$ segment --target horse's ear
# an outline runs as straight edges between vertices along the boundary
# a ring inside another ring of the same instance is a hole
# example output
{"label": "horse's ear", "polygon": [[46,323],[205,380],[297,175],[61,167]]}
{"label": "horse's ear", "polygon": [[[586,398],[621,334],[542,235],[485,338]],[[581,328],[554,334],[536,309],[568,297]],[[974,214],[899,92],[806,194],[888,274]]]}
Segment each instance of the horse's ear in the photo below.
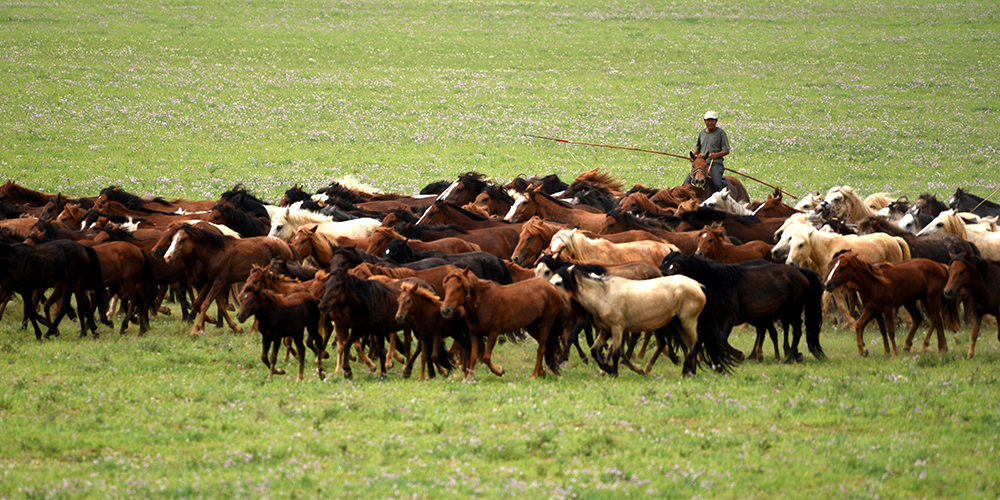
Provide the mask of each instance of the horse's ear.
{"label": "horse's ear", "polygon": [[694,161],[696,158],[696,153],[695,155],[694,151],[689,151],[689,157],[691,161]]}

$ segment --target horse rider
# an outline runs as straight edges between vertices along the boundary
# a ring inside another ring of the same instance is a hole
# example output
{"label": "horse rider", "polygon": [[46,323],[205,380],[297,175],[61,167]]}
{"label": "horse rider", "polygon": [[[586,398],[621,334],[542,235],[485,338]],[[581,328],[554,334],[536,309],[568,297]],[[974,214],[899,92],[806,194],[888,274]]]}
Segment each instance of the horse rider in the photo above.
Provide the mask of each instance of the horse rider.
{"label": "horse rider", "polygon": [[[726,132],[717,126],[718,115],[716,111],[709,110],[704,114],[705,129],[700,131],[698,135],[694,153],[699,156],[702,152],[708,153],[708,161],[710,165],[710,174],[712,183],[716,191],[720,191],[728,185],[723,177],[724,169],[724,157],[730,153],[730,144]],[[684,183],[688,185],[691,181],[690,173]]]}

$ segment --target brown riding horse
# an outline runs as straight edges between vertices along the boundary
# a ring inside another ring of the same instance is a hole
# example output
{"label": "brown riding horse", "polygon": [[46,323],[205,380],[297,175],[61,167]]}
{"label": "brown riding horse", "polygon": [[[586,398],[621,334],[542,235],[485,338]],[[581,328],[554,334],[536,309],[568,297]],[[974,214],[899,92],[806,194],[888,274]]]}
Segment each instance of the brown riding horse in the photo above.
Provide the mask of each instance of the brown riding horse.
{"label": "brown riding horse", "polygon": [[[703,201],[716,191],[715,186],[711,183],[710,165],[707,153],[698,155],[691,151],[690,156],[690,160],[692,164],[690,175],[690,184],[696,191],[696,196]],[[731,196],[738,201],[746,203],[750,203],[750,198],[746,187],[737,179],[731,176],[722,176],[728,185]]]}
{"label": "brown riding horse", "polygon": [[[440,311],[445,318],[464,316],[472,336],[478,339],[485,337],[488,341],[481,359],[495,375],[502,376],[505,371],[491,360],[492,353],[500,334],[525,329],[538,343],[535,366],[531,377],[544,376],[543,358],[553,373],[559,374],[558,360],[560,353],[560,333],[568,305],[556,288],[547,281],[536,278],[505,285],[479,279],[467,269],[448,274],[444,280],[444,297]],[[465,378],[470,379],[474,373],[479,340],[472,341]]]}
{"label": "brown riding horse", "polygon": [[942,318],[942,309],[949,328],[958,331],[957,304],[954,300],[942,300],[944,290],[948,281],[948,267],[927,259],[912,259],[894,264],[870,264],[851,251],[835,256],[824,285],[828,291],[849,283],[858,290],[864,304],[864,310],[855,324],[858,350],[863,357],[869,355],[863,340],[863,332],[866,325],[875,319],[882,335],[885,351],[888,355],[891,342],[892,356],[896,356],[894,308],[905,307],[913,319],[903,350],[909,351],[916,331],[924,319],[917,304],[922,301],[930,317],[931,325],[923,346],[927,350],[933,331],[937,330],[938,348],[942,352],[948,350]]}

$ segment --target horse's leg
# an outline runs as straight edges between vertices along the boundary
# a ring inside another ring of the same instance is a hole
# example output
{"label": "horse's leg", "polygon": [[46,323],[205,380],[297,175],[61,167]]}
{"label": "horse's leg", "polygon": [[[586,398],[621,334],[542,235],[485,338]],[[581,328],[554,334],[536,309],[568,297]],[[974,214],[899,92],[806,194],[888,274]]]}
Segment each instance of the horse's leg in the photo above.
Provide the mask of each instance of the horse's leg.
{"label": "horse's leg", "polygon": [[[222,288],[222,284],[217,283],[211,284],[206,284],[195,301],[201,305],[197,308],[198,314],[190,334],[193,335],[204,334],[204,324],[206,319],[208,307],[215,299],[219,292]],[[198,299],[202,299],[199,303]]]}
{"label": "horse's leg", "polygon": [[640,360],[645,356],[650,340],[655,334],[655,332],[645,332],[646,334],[644,339],[643,344],[637,356]]}
{"label": "horse's leg", "polygon": [[494,330],[489,333],[486,348],[482,358],[482,360],[496,376],[503,376],[504,372],[503,368],[493,363],[491,357],[494,348],[501,332]]}
{"label": "horse's leg", "polygon": [[612,371],[611,365],[607,364],[601,355],[601,351],[604,347],[608,338],[608,333],[603,330],[599,330],[595,341],[591,347],[591,355],[600,369],[606,373],[610,374]]}
{"label": "horse's leg", "polygon": [[355,333],[354,328],[351,328],[345,343],[347,347],[342,355],[342,367],[345,379],[350,381],[353,377],[353,373],[350,367],[350,359],[348,355],[349,347],[357,342],[360,338],[359,334]]}
{"label": "horse's leg", "polygon": [[931,325],[924,342],[923,350],[927,352],[933,330],[937,329],[938,349],[939,353],[948,351],[947,342],[944,333],[943,321],[940,310],[941,304],[940,295],[936,295],[929,294],[928,298],[925,303],[928,314],[930,318]]}
{"label": "horse's leg", "polygon": [[[242,334],[243,330],[241,326],[233,320],[228,311],[229,307],[228,298],[228,294],[221,294],[216,298],[217,309],[221,318],[223,318],[229,326],[235,333]],[[222,328],[222,323],[220,320],[217,325]]]}
{"label": "horse's leg", "polygon": [[[974,356],[975,346],[978,338],[982,320],[982,316],[974,312],[972,318],[972,331],[970,337],[970,345],[968,355],[969,359]],[[998,340],[1000,340],[1000,321],[998,321]]]}
{"label": "horse's leg", "polygon": [[645,367],[643,371],[644,375],[650,373],[657,359],[667,348],[667,342],[666,337],[667,333],[664,327],[651,332],[656,338],[656,348],[650,359]]}
{"label": "horse's leg", "polygon": [[846,320],[848,324],[855,321],[849,307],[847,293],[846,289],[840,288],[832,292],[836,304],[838,309]]}
{"label": "horse's leg", "polygon": [[357,354],[359,360],[365,363],[368,367],[370,371],[374,372],[377,368],[376,364],[372,361],[369,355],[365,353],[360,336],[354,344],[355,351]]}
{"label": "horse's leg", "polygon": [[[403,378],[410,378],[412,371],[413,365],[417,357],[420,356],[422,365],[427,361],[427,356],[422,355],[424,351],[423,346],[424,341],[422,337],[418,336],[417,341],[416,350],[409,355],[403,369]],[[421,371],[421,380],[423,375]],[[423,370],[423,365],[420,369]]]}
{"label": "horse's leg", "polygon": [[42,333],[37,323],[38,315],[37,313],[31,305],[30,296],[22,292],[21,294],[23,305],[23,317],[30,321],[34,329],[37,341],[42,341]]}
{"label": "horse's leg", "polygon": [[[792,355],[795,362],[802,362],[804,358],[802,354],[799,351],[799,345],[802,335],[802,322],[800,316],[794,316],[787,322],[783,321],[784,325],[784,332],[786,340],[787,341],[789,327],[791,327],[793,336],[791,348]],[[789,358],[788,350],[786,348],[786,358]]]}
{"label": "horse's leg", "polygon": [[[71,306],[72,290],[68,290],[62,294],[61,301],[55,318],[50,322],[48,331],[46,333],[46,338],[55,335],[59,323],[66,312]],[[84,317],[80,316],[79,321],[81,325],[81,337],[86,337],[87,326]],[[78,307],[81,307],[82,302],[78,297]]]}
{"label": "horse's leg", "polygon": [[[880,329],[883,339],[885,353],[891,357],[896,357],[896,350],[894,330],[895,326],[891,316],[892,312],[891,308],[880,312],[878,314],[875,318]],[[890,352],[890,342],[892,348]]]}
{"label": "horse's leg", "polygon": [[271,373],[268,378],[269,381],[274,374],[282,375],[285,374],[285,371],[276,367],[278,353],[280,349],[281,343],[278,339],[274,339],[271,343],[269,362],[271,367]]}
{"label": "horse's leg", "polygon": [[[475,366],[479,357],[479,349],[482,345],[482,337],[476,333],[470,332],[470,351],[468,357],[468,363],[465,368],[465,375],[463,381],[469,381],[474,375]],[[483,345],[483,349],[485,352],[485,348]],[[455,348],[454,344],[452,347]]]}
{"label": "horse's leg", "polygon": [[[913,338],[919,326],[922,322],[923,318],[916,301],[904,305],[905,310],[908,312],[911,318],[911,323],[903,348],[906,353],[911,351]],[[930,330],[928,333],[928,341],[931,332]],[[894,322],[895,318],[894,317],[890,319]],[[924,350],[926,351],[926,344],[925,342]],[[931,327],[933,330],[933,322]],[[933,312],[931,316],[933,319]]]}
{"label": "horse's leg", "polygon": [[[300,382],[304,380],[305,351],[302,333],[297,331],[293,338],[297,351],[296,357],[299,363],[299,371],[297,381]],[[286,351],[287,353],[287,346]]]}
{"label": "horse's leg", "polygon": [[866,325],[874,319],[876,312],[870,308],[865,308],[861,315],[855,323],[856,340],[859,353],[862,357],[867,357],[869,353],[865,346],[863,339],[863,332]]}
{"label": "horse's leg", "polygon": [[281,340],[285,348],[285,356],[282,362],[287,363],[290,356],[293,354],[298,358],[298,353],[293,346],[293,337],[285,337]]}

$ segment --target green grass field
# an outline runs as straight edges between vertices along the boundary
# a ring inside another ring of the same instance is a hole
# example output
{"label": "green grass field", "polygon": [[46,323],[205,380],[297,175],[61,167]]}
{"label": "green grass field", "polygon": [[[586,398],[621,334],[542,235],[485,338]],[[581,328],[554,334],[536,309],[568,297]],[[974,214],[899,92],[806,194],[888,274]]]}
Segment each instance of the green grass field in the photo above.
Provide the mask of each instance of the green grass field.
{"label": "green grass field", "polygon": [[[526,133],[684,153],[691,149],[705,109],[716,109],[735,147],[726,165],[798,193],[849,183],[861,194],[883,191],[914,196],[926,191],[949,195],[958,185],[984,196],[996,185],[1000,16],[995,5],[983,2],[595,2],[340,2],[202,1],[105,3],[82,0],[53,3],[7,2],[0,8],[0,174],[33,188],[84,197],[114,183],[139,194],[211,200],[239,181],[271,202],[295,183],[314,189],[347,174],[385,190],[413,193],[427,183],[474,169],[504,182],[517,174],[557,173],[565,179],[599,166],[629,185],[673,186],[683,181],[688,164],[662,156],[541,142]],[[727,378],[706,371],[686,380],[665,360],[646,378],[627,372],[612,380],[574,358],[561,376],[529,381],[534,345],[503,345],[495,357],[509,372],[500,379],[480,368],[477,382],[401,380],[398,366],[384,383],[358,369],[355,380],[278,377],[267,383],[256,337],[215,330],[192,340],[180,320],[159,318],[144,339],[103,329],[101,341],[79,340],[68,322],[60,338],[40,343],[18,327],[21,302],[13,301],[0,328],[0,498],[442,497],[871,498],[998,498],[999,351],[992,326],[984,328],[974,359],[966,359],[969,330],[949,336],[952,352],[859,358],[852,334],[827,325],[821,337],[830,359],[793,365],[747,362]],[[746,351],[750,334],[738,329],[732,343]],[[873,353],[882,351],[873,325],[866,336]],[[747,181],[754,198],[769,190]]]}

